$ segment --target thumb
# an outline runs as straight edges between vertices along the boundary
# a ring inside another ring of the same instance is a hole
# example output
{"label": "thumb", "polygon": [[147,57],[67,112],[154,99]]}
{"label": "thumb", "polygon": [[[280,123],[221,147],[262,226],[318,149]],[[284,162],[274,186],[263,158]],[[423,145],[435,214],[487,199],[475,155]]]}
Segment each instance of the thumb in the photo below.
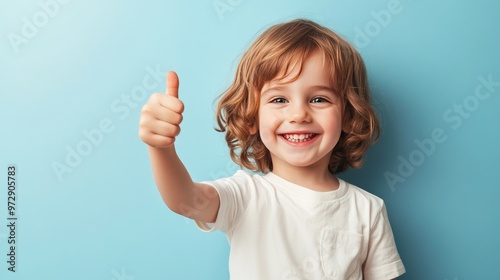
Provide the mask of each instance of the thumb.
{"label": "thumb", "polygon": [[166,94],[172,96],[177,97],[178,99],[179,80],[177,74],[173,71],[169,71],[166,75]]}

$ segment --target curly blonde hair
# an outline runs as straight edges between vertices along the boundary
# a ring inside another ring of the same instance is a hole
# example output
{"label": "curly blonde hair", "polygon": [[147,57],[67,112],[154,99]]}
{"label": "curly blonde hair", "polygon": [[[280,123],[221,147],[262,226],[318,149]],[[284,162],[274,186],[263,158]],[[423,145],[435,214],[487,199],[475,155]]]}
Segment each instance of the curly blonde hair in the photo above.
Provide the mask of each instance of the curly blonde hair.
{"label": "curly blonde hair", "polygon": [[225,138],[229,147],[232,161],[250,170],[266,173],[273,169],[270,153],[262,142],[258,133],[253,133],[253,128],[258,127],[258,113],[261,90],[265,83],[286,77],[292,68],[298,65],[300,69],[298,76],[302,70],[302,64],[313,51],[321,51],[331,78],[331,85],[337,89],[343,105],[343,116],[344,128],[339,140],[332,152],[328,170],[333,174],[344,171],[349,167],[358,168],[363,164],[363,156],[369,147],[378,140],[380,129],[379,121],[371,103],[366,70],[364,63],[359,53],[346,41],[329,29],[309,20],[297,19],[292,21],[272,26],[260,35],[244,54],[238,66],[234,80],[231,85],[221,96],[217,106],[217,131],[226,133]]}

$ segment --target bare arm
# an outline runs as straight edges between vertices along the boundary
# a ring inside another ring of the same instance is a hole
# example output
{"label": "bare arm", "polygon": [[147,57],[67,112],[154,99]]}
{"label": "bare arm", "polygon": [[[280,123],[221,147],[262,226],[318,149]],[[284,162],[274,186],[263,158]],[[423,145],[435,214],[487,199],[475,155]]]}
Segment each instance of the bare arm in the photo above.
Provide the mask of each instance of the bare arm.
{"label": "bare arm", "polygon": [[165,203],[172,211],[192,219],[204,222],[215,222],[219,206],[219,198],[212,186],[193,182],[187,170],[177,155],[173,146],[166,149],[159,149],[149,146],[149,151],[151,163],[156,184],[162,198]]}
{"label": "bare arm", "polygon": [[219,198],[212,186],[193,182],[187,170],[176,153],[174,145],[175,138],[180,132],[179,126],[182,121],[183,104],[178,98],[178,91],[179,83],[177,75],[170,71],[167,75],[167,87],[166,94],[153,94],[142,110],[139,131],[140,138],[147,144],[154,177],[157,187],[163,200],[172,211],[193,219],[204,222],[215,222],[219,206]]}

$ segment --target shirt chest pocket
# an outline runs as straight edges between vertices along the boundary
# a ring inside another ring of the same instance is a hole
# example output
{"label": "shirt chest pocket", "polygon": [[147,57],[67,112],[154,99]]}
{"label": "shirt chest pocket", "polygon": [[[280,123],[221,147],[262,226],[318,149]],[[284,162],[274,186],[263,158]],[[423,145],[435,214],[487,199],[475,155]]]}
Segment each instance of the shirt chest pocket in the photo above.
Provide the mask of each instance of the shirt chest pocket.
{"label": "shirt chest pocket", "polygon": [[[321,234],[320,257],[323,273],[330,279],[345,280],[352,276],[355,279],[361,279],[361,275],[359,260],[359,256],[361,252],[363,240],[363,235],[351,232],[329,229],[324,229]],[[359,274],[359,277],[354,276]]]}

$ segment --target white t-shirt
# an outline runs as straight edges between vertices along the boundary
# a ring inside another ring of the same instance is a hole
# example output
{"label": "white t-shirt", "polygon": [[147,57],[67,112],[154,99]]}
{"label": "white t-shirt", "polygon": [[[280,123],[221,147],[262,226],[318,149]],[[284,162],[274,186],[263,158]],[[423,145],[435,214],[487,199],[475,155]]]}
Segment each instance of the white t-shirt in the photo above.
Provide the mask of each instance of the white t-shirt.
{"label": "white t-shirt", "polygon": [[215,186],[220,198],[220,206],[215,223],[209,224],[196,221],[197,226],[204,231],[220,230],[225,233],[230,244],[229,271],[231,280],[266,280],[318,279],[359,280],[388,280],[403,274],[405,270],[397,250],[383,200],[363,190],[340,179],[340,186],[336,191],[322,192],[314,191],[287,181],[271,172],[265,175],[250,174],[240,170],[231,177],[205,183]]}

